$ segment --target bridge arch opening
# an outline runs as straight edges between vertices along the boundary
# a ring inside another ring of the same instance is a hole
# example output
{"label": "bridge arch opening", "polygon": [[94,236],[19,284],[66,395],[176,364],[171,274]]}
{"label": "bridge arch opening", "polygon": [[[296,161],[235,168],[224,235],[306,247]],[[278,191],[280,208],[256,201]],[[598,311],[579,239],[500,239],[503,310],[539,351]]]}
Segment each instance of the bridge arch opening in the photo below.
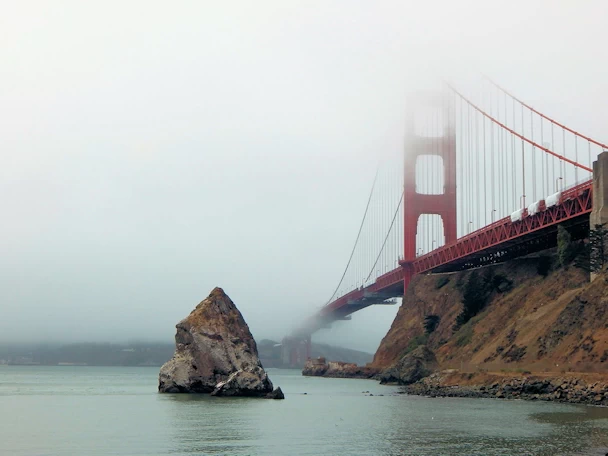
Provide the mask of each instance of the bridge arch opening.
{"label": "bridge arch opening", "polygon": [[415,190],[417,194],[436,195],[440,195],[445,193],[445,173],[443,156],[437,155],[430,155],[426,154],[416,156],[415,173]]}
{"label": "bridge arch opening", "polygon": [[445,245],[444,223],[442,217],[437,214],[422,214],[418,219],[417,223],[416,244],[416,256],[420,256],[428,253],[444,245]]}

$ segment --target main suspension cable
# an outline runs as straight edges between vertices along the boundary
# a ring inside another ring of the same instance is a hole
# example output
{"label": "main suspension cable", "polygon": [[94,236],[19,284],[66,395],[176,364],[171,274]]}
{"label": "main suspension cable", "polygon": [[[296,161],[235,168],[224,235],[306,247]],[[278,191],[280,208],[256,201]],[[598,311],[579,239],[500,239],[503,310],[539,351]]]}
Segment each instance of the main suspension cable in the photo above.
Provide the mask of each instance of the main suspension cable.
{"label": "main suspension cable", "polygon": [[378,165],[375,175],[366,206],[365,210],[359,229],[355,242],[348,261],[345,269],[340,280],[333,293],[327,302],[328,305],[332,301],[339,289],[345,277],[352,260],[359,240],[362,232],[363,228],[369,209],[373,194],[376,184],[379,172],[379,167]]}
{"label": "main suspension cable", "polygon": [[380,251],[373,266],[372,267],[365,281],[367,283],[372,275],[386,244],[388,238],[392,230],[395,221],[400,210],[402,201],[404,196],[405,190],[401,192],[401,196],[397,205],[397,208],[394,214],[388,231],[386,235]]}
{"label": "main suspension cable", "polygon": [[608,150],[608,145],[599,142],[594,140],[593,139],[573,130],[545,115],[524,102],[513,95],[505,89],[499,85],[486,75],[482,76],[489,81],[493,85],[498,89],[534,113],[565,130],[594,144]]}

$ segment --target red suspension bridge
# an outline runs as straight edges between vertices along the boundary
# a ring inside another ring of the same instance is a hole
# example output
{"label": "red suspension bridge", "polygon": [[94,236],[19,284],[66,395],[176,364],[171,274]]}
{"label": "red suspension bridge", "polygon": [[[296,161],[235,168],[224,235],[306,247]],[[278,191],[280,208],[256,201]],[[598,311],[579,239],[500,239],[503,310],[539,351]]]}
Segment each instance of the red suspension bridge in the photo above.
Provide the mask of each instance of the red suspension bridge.
{"label": "red suspension bridge", "polygon": [[352,251],[337,286],[325,305],[283,341],[292,364],[301,364],[310,354],[310,337],[316,331],[371,305],[391,304],[404,295],[414,275],[462,270],[494,263],[555,245],[557,225],[564,223],[571,231],[588,230],[590,213],[593,207],[593,163],[608,146],[581,134],[536,110],[489,79],[485,77],[473,93],[466,95],[447,83],[437,92],[408,98],[405,152],[378,169]]}

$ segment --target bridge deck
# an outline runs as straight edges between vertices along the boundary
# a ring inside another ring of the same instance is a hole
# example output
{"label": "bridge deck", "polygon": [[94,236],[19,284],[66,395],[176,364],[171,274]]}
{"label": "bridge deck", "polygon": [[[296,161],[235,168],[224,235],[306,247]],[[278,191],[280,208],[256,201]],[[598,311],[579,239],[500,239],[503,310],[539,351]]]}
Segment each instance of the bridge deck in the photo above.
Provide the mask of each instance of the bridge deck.
{"label": "bridge deck", "polygon": [[592,211],[592,181],[588,181],[563,191],[559,204],[546,208],[533,215],[524,214],[521,220],[513,222],[507,217],[465,236],[450,244],[441,247],[410,262],[401,262],[401,266],[377,278],[373,284],[353,290],[330,303],[320,310],[299,332],[310,333],[325,326],[333,321],[343,319],[352,313],[374,304],[386,304],[389,299],[404,296],[405,279],[408,267],[415,274],[453,271],[472,268],[501,261],[555,245],[555,233],[557,224],[563,223],[578,224],[588,222],[584,216]]}

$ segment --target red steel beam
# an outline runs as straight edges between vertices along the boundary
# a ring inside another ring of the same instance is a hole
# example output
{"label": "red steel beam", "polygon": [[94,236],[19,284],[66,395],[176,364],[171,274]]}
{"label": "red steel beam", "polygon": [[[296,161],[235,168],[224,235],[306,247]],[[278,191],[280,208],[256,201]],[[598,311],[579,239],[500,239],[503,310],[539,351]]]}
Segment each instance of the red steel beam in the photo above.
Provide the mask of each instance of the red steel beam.
{"label": "red steel beam", "polygon": [[521,221],[511,222],[510,217],[504,218],[496,222],[459,239],[455,242],[437,249],[425,255],[418,257],[413,263],[413,270],[415,274],[425,272],[454,261],[528,234],[579,216],[592,211],[592,180],[563,191],[561,197],[561,203],[532,216],[525,216]]}
{"label": "red steel beam", "polygon": [[[592,181],[590,180],[562,192],[560,204],[548,208],[532,216],[524,216],[521,221],[512,222],[509,216],[504,218],[425,255],[416,258],[411,264],[411,274],[420,274],[499,245],[517,238],[591,212],[592,208]],[[409,264],[404,262],[401,266],[377,278],[375,282],[367,287],[358,288],[335,300],[320,310],[319,315],[326,318],[351,302],[362,300],[368,293],[381,292],[390,288],[402,282],[407,274]]]}

